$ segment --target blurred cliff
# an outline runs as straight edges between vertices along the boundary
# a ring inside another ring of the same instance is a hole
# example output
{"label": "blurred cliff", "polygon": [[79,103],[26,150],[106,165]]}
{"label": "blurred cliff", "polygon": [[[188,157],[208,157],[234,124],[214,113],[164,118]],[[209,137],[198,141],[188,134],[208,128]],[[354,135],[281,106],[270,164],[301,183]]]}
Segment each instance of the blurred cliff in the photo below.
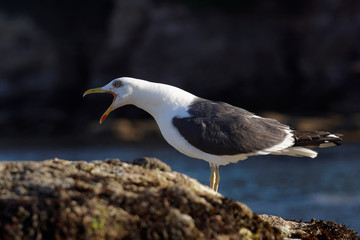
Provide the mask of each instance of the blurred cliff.
{"label": "blurred cliff", "polygon": [[[89,122],[98,119],[111,101],[111,96],[99,96],[82,99],[82,93],[88,88],[101,86],[118,76],[130,76],[175,85],[206,98],[228,102],[254,112],[274,111],[297,116],[324,116],[334,114],[342,119],[352,119],[345,128],[360,127],[360,121],[360,11],[360,2],[355,0],[349,1],[318,0],[308,1],[300,0],[290,1],[180,0],[175,1],[153,0],[55,1],[19,1],[1,0],[0,5],[0,120],[1,136],[37,136],[63,134],[77,134],[86,131]],[[126,108],[111,115],[134,118],[147,118],[146,114],[134,108]]]}

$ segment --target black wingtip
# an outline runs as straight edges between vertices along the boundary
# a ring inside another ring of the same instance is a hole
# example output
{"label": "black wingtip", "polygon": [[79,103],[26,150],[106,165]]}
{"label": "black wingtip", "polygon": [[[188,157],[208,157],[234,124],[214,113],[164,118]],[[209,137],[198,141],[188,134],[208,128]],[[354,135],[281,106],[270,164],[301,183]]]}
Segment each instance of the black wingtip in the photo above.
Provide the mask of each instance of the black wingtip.
{"label": "black wingtip", "polygon": [[338,146],[342,144],[343,138],[342,140],[343,135],[341,134],[333,134],[328,132],[320,131],[293,131],[294,140],[295,140],[294,146],[298,146],[314,148],[321,147],[319,148],[326,147]]}

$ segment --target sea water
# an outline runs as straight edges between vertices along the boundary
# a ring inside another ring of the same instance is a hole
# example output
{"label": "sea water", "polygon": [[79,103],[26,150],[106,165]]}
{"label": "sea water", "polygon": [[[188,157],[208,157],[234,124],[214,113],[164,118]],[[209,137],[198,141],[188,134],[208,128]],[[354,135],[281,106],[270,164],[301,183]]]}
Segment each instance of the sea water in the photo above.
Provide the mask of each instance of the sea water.
{"label": "sea water", "polygon": [[[225,166],[220,167],[220,181],[219,192],[225,196],[247,204],[253,211],[259,214],[269,214],[283,217],[289,219],[294,219],[308,221],[312,218],[330,220],[346,225],[360,233],[360,143],[346,143],[340,147],[323,149],[318,149],[319,155],[316,159],[279,156],[263,156],[251,157],[247,160]],[[168,145],[154,146],[141,146],[137,145],[109,146],[51,147],[28,147],[0,149],[0,161],[9,161],[26,160],[39,161],[55,157],[70,160],[103,160],[109,158],[117,158],[124,161],[129,161],[136,158],[146,156],[158,158],[171,166],[172,170],[185,174],[196,179],[205,185],[209,184],[210,167],[207,162],[187,157],[179,153]]]}

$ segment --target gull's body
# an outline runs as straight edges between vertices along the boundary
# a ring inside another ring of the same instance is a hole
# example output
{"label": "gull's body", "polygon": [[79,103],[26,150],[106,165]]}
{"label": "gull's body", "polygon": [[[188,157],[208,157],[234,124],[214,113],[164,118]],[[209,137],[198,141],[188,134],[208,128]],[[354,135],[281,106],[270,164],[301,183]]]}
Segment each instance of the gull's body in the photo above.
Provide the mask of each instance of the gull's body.
{"label": "gull's body", "polygon": [[210,186],[217,192],[219,180],[219,166],[245,159],[249,156],[257,155],[278,154],[296,156],[316,157],[318,153],[308,148],[327,146],[333,146],[341,144],[340,136],[325,132],[311,131],[313,132],[295,131],[273,119],[259,117],[243,109],[220,102],[215,102],[203,99],[181,89],[173,86],[131,78],[124,77],[115,79],[103,87],[86,91],[84,95],[91,93],[104,92],[112,93],[114,97],[113,103],[104,114],[100,121],[101,123],[112,110],[127,104],[132,104],[150,113],[156,121],[163,136],[169,144],[182,153],[188,156],[204,160],[210,163],[211,171]]}

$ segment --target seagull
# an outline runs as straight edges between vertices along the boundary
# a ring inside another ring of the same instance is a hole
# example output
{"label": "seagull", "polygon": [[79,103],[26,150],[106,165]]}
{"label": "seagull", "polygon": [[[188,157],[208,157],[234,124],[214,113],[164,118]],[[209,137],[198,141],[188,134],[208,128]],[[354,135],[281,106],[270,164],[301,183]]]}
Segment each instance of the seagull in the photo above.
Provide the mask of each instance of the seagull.
{"label": "seagull", "polygon": [[163,136],[168,143],[180,152],[190,157],[207,161],[210,165],[211,170],[210,179],[210,188],[217,192],[220,179],[219,166],[244,160],[249,156],[273,154],[278,155],[301,156],[315,158],[318,153],[310,149],[342,145],[342,135],[321,131],[296,131],[274,119],[261,117],[241,108],[222,102],[213,101],[202,98],[174,86],[127,77],[121,77],[113,80],[105,86],[87,90],[83,96],[95,93],[109,93],[113,95],[113,102],[100,119],[100,124],[106,119],[110,112],[122,106],[130,104],[142,109],[152,115],[158,125]]}

